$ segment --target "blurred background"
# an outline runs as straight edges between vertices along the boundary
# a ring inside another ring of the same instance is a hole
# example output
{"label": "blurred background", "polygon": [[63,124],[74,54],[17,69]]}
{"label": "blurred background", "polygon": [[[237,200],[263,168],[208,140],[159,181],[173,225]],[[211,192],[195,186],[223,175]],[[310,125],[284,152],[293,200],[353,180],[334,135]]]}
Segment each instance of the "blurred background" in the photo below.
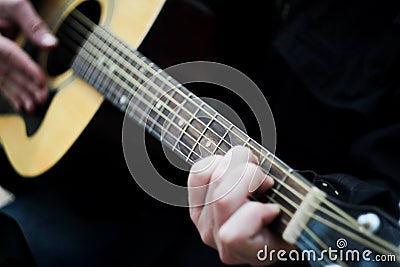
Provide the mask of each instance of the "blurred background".
{"label": "blurred background", "polygon": [[[38,265],[43,266],[221,266],[217,253],[203,244],[189,217],[188,209],[169,206],[155,200],[140,189],[130,175],[124,159],[121,136],[123,114],[109,103],[105,102],[83,134],[57,165],[40,177],[31,180],[21,178],[13,171],[4,155],[0,155],[1,185],[15,196],[15,200],[1,209],[17,220],[21,227]],[[277,156],[295,169],[308,170],[322,174],[345,173],[357,176],[368,177],[382,174],[379,169],[369,170],[362,159],[354,162],[354,139],[362,136],[363,132],[376,126],[371,120],[376,119],[369,113],[324,101],[325,95],[314,94],[315,84],[303,77],[298,65],[308,59],[302,52],[290,54],[296,48],[283,45],[285,38],[276,34],[283,30],[296,28],[295,15],[316,2],[286,1],[168,0],[139,50],[162,68],[189,61],[204,60],[220,62],[236,68],[251,78],[264,93],[274,114],[277,130]],[[344,66],[334,60],[339,52],[341,60],[352,54],[354,47],[342,45],[333,33],[343,37],[359,32],[369,40],[379,39],[379,22],[390,24],[396,15],[386,11],[388,7],[374,10],[375,17],[369,15],[378,1],[370,1],[362,5],[356,1],[346,4],[341,1],[325,1],[324,6],[332,11],[320,25],[332,39],[313,38],[321,29],[317,27],[301,35],[298,43],[310,41],[309,46],[316,49],[315,62],[323,62],[324,68],[307,68],[311,77],[326,77],[334,65],[335,71]],[[259,140],[259,131],[254,117],[237,96],[227,97],[228,91],[207,85],[198,84],[188,86],[196,95],[218,99],[235,109],[245,124],[249,135]],[[161,145],[150,136],[145,136],[150,155],[161,174],[178,184],[186,185],[187,173],[173,168],[165,159],[161,151]],[[349,16],[336,16],[344,6]],[[375,25],[356,23],[357,19],[366,23],[366,16]],[[330,76],[332,80],[342,77],[336,72]],[[359,14],[352,20],[346,20],[355,14]],[[347,84],[335,85],[347,89]],[[357,100],[358,95],[354,93],[351,97]],[[342,23],[338,25],[336,19],[340,19]],[[392,44],[398,44],[398,37]],[[292,60],[286,60],[289,54]]]}

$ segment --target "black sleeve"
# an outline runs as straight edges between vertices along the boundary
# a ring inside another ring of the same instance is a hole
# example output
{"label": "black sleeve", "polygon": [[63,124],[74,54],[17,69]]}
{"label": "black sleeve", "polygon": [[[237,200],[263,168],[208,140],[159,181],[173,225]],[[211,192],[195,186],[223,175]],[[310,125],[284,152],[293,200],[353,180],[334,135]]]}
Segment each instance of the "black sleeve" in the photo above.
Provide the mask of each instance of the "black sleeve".
{"label": "black sleeve", "polygon": [[0,267],[29,267],[36,266],[31,252],[28,246],[24,236],[17,222],[12,218],[5,214],[0,212]]}
{"label": "black sleeve", "polygon": [[400,167],[398,163],[400,158],[400,124],[392,124],[392,125],[370,131],[359,137],[351,146],[350,153],[354,163],[359,167],[358,175],[340,174],[319,175],[314,178],[314,184],[323,189],[343,202],[363,205],[377,206],[396,218],[400,218],[400,211],[399,207],[400,195],[399,191]]}

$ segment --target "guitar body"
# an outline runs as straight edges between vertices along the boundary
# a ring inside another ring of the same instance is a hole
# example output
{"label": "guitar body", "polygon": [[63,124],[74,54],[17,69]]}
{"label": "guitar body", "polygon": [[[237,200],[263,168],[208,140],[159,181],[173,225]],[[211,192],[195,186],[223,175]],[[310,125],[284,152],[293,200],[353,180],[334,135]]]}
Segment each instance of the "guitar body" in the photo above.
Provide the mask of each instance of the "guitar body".
{"label": "guitar body", "polygon": [[[44,53],[38,56],[38,61],[47,72],[49,90],[53,92],[53,97],[39,125],[33,134],[28,134],[26,122],[31,116],[12,113],[1,113],[0,118],[0,141],[11,164],[20,175],[26,177],[34,177],[43,173],[57,163],[73,144],[94,116],[103,101],[103,96],[85,82],[74,76],[70,69],[56,75],[50,75],[47,66],[48,55]],[[42,0],[38,7],[38,12],[48,24],[52,31],[56,32],[67,15],[78,6],[85,2],[93,2],[100,7],[99,24],[104,26],[131,46],[137,48],[146,35],[162,7],[165,0],[100,0],[96,1],[76,0]],[[22,37],[19,41],[22,47],[25,43]]]}

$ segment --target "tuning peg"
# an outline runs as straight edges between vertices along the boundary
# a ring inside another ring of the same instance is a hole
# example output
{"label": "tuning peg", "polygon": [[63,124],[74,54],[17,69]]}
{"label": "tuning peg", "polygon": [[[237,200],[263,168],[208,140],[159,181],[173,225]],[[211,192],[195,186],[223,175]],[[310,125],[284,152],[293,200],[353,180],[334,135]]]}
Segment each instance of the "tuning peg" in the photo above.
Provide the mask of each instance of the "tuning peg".
{"label": "tuning peg", "polygon": [[378,216],[376,214],[372,213],[368,213],[366,214],[360,215],[357,220],[359,224],[365,228],[369,231],[373,233],[374,233],[379,229],[380,225],[380,220]]}

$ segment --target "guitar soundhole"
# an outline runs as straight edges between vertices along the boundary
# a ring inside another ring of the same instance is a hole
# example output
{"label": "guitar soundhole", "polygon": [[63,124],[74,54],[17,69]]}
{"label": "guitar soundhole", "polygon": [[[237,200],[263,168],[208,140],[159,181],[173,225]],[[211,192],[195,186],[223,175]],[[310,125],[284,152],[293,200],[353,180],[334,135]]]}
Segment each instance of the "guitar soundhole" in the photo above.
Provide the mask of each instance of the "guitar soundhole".
{"label": "guitar soundhole", "polygon": [[73,60],[79,49],[86,38],[91,31],[91,21],[98,25],[101,15],[101,7],[99,1],[86,1],[82,3],[66,17],[59,28],[56,33],[60,43],[56,48],[49,53],[46,67],[48,74],[52,77],[58,76],[70,69]]}

